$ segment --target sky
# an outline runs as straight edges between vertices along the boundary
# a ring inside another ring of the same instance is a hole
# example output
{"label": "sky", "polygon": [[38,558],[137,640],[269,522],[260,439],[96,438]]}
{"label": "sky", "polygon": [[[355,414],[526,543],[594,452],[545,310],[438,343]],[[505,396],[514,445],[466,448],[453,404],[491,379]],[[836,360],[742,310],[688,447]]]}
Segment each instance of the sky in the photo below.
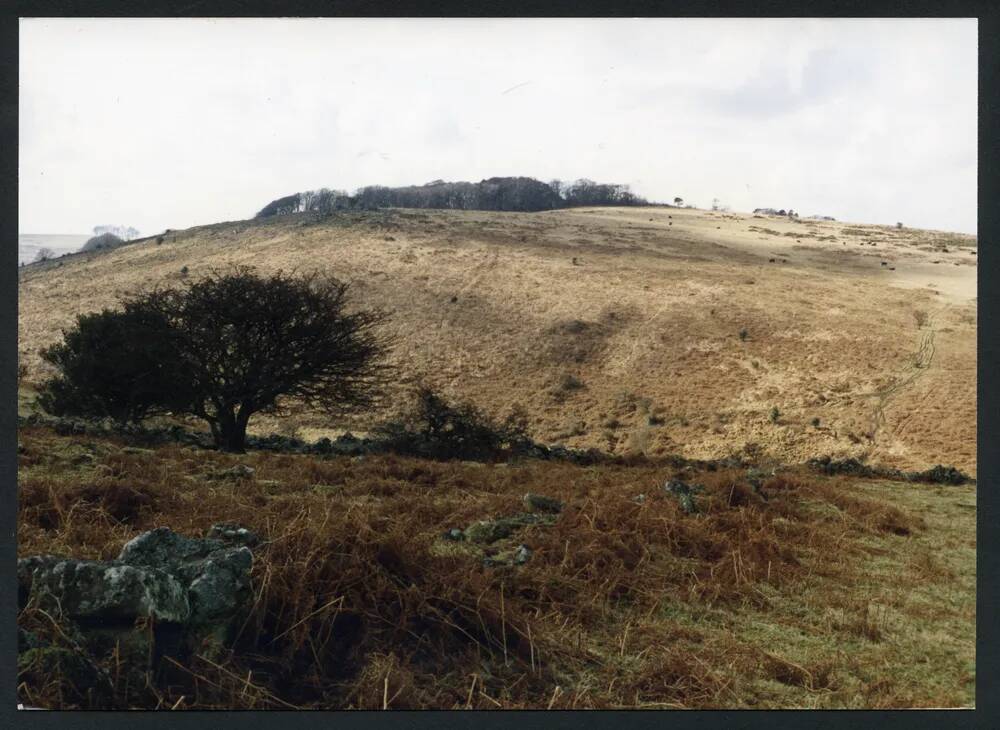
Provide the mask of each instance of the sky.
{"label": "sky", "polygon": [[624,183],[648,199],[669,202],[677,197],[703,208],[717,201],[739,212],[767,206],[857,221],[976,233],[977,214],[977,22],[969,19],[81,19],[21,19],[20,32],[19,232],[87,234],[97,224],[133,225],[145,234],[249,217],[275,197],[322,187],[352,191],[360,186],[421,184],[435,179],[472,181],[508,175]]}

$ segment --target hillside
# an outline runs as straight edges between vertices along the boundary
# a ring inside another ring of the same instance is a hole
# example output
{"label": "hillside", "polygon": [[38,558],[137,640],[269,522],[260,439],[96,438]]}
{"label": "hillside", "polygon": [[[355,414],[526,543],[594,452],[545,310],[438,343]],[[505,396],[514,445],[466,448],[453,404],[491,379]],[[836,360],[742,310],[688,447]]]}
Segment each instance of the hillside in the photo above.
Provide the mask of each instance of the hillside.
{"label": "hillside", "polygon": [[338,213],[322,219],[304,214],[191,228],[102,253],[80,254],[20,270],[19,350],[30,381],[45,376],[37,349],[56,340],[76,314],[109,305],[134,288],[180,281],[185,266],[191,276],[231,264],[251,264],[264,270],[325,268],[350,281],[358,304],[390,310],[401,376],[384,412],[351,422],[329,423],[319,414],[299,413],[284,423],[261,418],[250,425],[259,432],[296,427],[305,438],[364,428],[405,406],[407,389],[420,378],[452,397],[467,398],[499,417],[517,404],[529,412],[532,433],[540,441],[623,452],[680,453],[693,457],[717,457],[753,444],[783,461],[798,461],[820,454],[852,455],[907,469],[946,463],[976,473],[976,240],[968,235],[668,208],[579,208],[538,213],[408,210]]}

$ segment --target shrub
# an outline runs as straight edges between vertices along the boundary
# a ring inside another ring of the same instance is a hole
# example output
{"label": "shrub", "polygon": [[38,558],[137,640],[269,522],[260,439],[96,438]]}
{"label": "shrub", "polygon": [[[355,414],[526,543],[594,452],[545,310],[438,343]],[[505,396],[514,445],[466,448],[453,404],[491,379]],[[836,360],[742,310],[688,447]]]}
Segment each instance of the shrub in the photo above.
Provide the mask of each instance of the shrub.
{"label": "shrub", "polygon": [[516,411],[501,422],[491,420],[471,403],[450,404],[428,387],[420,385],[415,394],[416,404],[412,411],[401,420],[380,424],[372,431],[377,438],[384,441],[389,449],[398,453],[435,459],[454,459],[491,461],[504,459],[511,455],[523,452],[534,444],[527,434],[527,423],[523,413]]}
{"label": "shrub", "polygon": [[84,252],[89,252],[116,248],[124,244],[125,240],[118,236],[112,233],[103,233],[90,238],[79,251]]}
{"label": "shrub", "polygon": [[741,341],[745,341],[747,339],[748,335],[749,334],[747,329],[746,328],[742,328],[739,332],[739,337]]}
{"label": "shrub", "polygon": [[781,415],[780,411],[775,405],[771,410],[769,416],[771,423],[777,423]]}
{"label": "shrub", "polygon": [[559,385],[560,389],[567,392],[577,390],[584,388],[584,383],[572,374],[566,374],[562,376]]}
{"label": "shrub", "polygon": [[811,425],[815,428],[819,428],[821,423],[820,418],[816,417],[814,417],[811,422]]}

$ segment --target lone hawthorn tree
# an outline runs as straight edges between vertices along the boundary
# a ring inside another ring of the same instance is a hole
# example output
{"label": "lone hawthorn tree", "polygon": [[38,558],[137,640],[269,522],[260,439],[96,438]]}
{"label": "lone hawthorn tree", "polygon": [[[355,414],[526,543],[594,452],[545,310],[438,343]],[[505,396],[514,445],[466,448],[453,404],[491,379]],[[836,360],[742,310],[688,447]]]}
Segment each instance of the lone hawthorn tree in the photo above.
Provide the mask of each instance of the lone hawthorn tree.
{"label": "lone hawthorn tree", "polygon": [[[123,300],[124,314],[139,313],[163,324],[172,352],[163,355],[162,367],[142,372],[147,384],[158,380],[156,410],[193,415],[208,422],[218,449],[231,452],[244,452],[247,426],[252,415],[259,412],[282,414],[293,403],[340,414],[371,406],[380,394],[390,367],[384,362],[391,342],[377,331],[386,316],[378,310],[350,312],[345,308],[348,285],[331,276],[316,273],[296,276],[279,273],[264,277],[247,267],[238,267],[227,273],[217,273],[185,283],[179,288],[155,290]],[[56,380],[86,391],[92,379],[64,367]],[[147,343],[135,342],[134,357],[148,357]],[[64,345],[71,348],[75,332],[67,333]],[[59,385],[45,386],[55,394]],[[58,409],[58,398],[49,403]]]}

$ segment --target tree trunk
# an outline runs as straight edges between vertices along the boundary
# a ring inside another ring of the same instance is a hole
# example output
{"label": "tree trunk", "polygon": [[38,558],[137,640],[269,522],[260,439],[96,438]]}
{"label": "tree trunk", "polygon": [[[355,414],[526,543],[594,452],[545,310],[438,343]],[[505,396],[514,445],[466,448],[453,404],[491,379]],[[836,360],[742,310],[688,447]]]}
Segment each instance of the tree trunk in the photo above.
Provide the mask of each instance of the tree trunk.
{"label": "tree trunk", "polygon": [[221,451],[231,453],[245,453],[245,445],[246,431],[248,418],[238,418],[230,414],[225,414],[218,420],[218,427],[215,439],[217,448]]}

